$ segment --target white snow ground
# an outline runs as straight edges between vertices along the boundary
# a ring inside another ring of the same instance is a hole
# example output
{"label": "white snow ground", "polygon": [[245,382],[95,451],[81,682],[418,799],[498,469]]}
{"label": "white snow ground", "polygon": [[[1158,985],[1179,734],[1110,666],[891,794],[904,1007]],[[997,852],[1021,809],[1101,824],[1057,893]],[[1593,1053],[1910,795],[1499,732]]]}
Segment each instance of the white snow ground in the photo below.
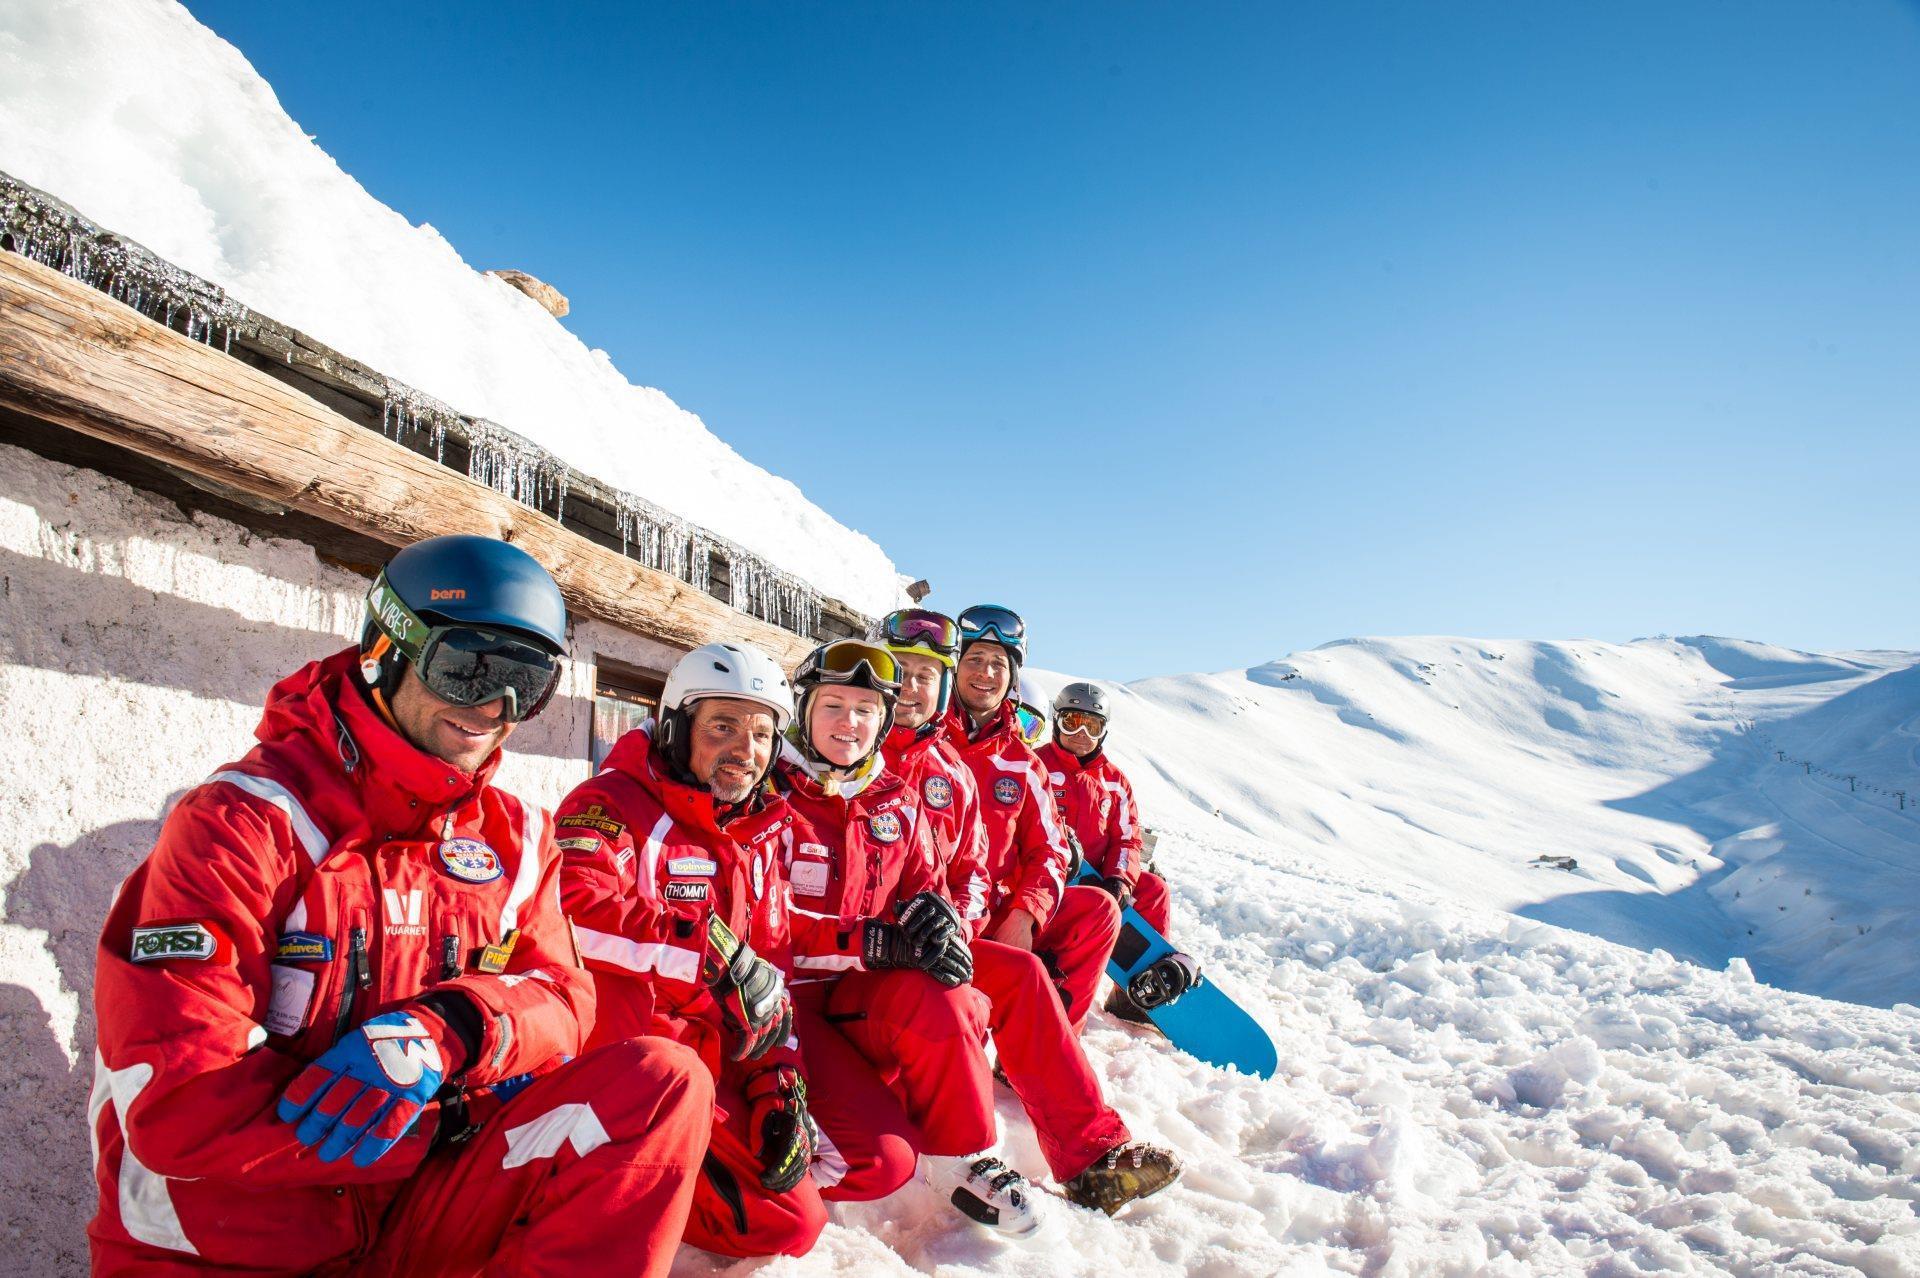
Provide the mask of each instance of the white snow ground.
{"label": "white snow ground", "polygon": [[[369,194],[291,120],[246,58],[171,0],[8,0],[0,5],[0,168],[64,200],[90,218],[228,290],[235,298],[469,414],[506,425],[586,472],[726,537],[855,608],[877,616],[904,601],[896,568],[872,540],[839,524],[787,481],[746,460],[660,390],[629,384],[602,350],[590,349],[530,299],[472,268],[431,225],[414,226]],[[501,164],[501,181],[514,181],[511,163]]]}
{"label": "white snow ground", "polygon": [[[1042,1239],[1007,1245],[960,1221],[921,1185],[878,1204],[841,1207],[812,1255],[744,1264],[686,1251],[676,1274],[1015,1274],[1046,1278],[1117,1273],[1459,1275],[1920,1275],[1920,1007],[1871,1007],[1772,988],[1753,973],[1885,1003],[1914,998],[1920,966],[1909,923],[1920,887],[1920,830],[1911,811],[1775,760],[1761,732],[1844,776],[1914,777],[1920,653],[1818,655],[1699,637],[1625,644],[1408,639],[1347,641],[1246,672],[1146,680],[1124,688],[1113,752],[1134,778],[1175,888],[1175,935],[1274,1032],[1283,1067],[1263,1082],[1202,1067],[1150,1035],[1097,1013],[1085,1039],[1110,1092],[1140,1136],[1174,1145],[1189,1167],[1181,1184],[1113,1221],[1059,1204]],[[1008,1147],[1029,1174],[1044,1166],[1016,1101],[1001,1093]],[[1529,867],[1539,853],[1574,856],[1575,872]],[[1035,691],[1052,692],[1066,677],[1034,671]]]}

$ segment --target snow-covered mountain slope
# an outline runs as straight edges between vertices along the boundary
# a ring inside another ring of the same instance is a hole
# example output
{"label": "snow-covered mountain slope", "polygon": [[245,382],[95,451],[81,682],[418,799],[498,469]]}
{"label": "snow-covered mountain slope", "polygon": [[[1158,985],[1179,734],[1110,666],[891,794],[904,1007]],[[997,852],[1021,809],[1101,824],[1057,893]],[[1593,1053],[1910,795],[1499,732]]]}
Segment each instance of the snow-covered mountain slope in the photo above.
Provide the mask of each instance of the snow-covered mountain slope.
{"label": "snow-covered mountain slope", "polygon": [[[1053,1220],[1033,1243],[1008,1245],[965,1223],[917,1183],[882,1203],[840,1207],[815,1253],[761,1264],[682,1252],[675,1274],[1110,1276],[1114,1274],[1498,1276],[1706,1274],[1920,1277],[1920,1023],[1910,926],[1920,829],[1892,800],[1779,761],[1764,737],[1841,775],[1874,765],[1890,790],[1914,771],[1916,653],[1813,655],[1711,638],[1611,644],[1410,639],[1349,641],[1246,672],[1146,680],[1118,692],[1114,754],[1133,776],[1174,892],[1174,935],[1273,1032],[1283,1066],[1265,1082],[1200,1066],[1149,1033],[1096,1013],[1084,1039],[1107,1091],[1139,1136],[1175,1146],[1188,1165],[1181,1183],[1113,1220],[1051,1201]],[[1000,1107],[1008,1154],[1031,1175],[1043,1168],[1028,1120],[1003,1088]],[[1772,988],[1753,973],[1892,1003],[1883,1009]],[[1530,866],[1541,853],[1575,857],[1573,872]],[[1065,678],[1034,671],[1033,694],[1051,694]],[[1844,901],[1857,925],[1825,924]]]}
{"label": "snow-covered mountain slope", "polygon": [[413,226],[366,191],[298,127],[245,58],[171,0],[12,0],[0,5],[0,169],[63,199],[87,216],[228,290],[235,298],[461,410],[508,426],[580,469],[734,541],[859,610],[882,614],[903,600],[895,568],[874,541],[837,523],[789,482],[749,462],[659,390],[628,383],[603,351],[590,349],[529,298],[471,268],[432,226]]}
{"label": "snow-covered mountain slope", "polygon": [[[1245,671],[1151,679],[1119,688],[1112,753],[1133,779],[1149,824],[1207,834],[1217,821],[1356,882],[1422,889],[1436,900],[1488,906],[1718,967],[1742,956],[1765,983],[1882,1006],[1920,998],[1920,802],[1901,807],[1894,790],[1920,787],[1920,653],[1813,654],[1725,639],[1546,642],[1413,638],[1347,640]],[[1065,677],[1034,671],[1035,690],[1049,696]],[[1535,864],[1538,857],[1573,857],[1572,871]]]}

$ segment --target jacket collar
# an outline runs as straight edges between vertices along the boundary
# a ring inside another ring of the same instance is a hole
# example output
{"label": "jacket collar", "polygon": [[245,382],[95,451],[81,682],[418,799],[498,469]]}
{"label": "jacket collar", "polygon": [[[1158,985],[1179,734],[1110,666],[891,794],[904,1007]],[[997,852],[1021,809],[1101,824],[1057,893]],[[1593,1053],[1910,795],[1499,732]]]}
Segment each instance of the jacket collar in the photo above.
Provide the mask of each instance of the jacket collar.
{"label": "jacket collar", "polygon": [[710,836],[748,842],[768,811],[772,797],[770,787],[763,783],[744,803],[723,808],[717,804],[709,790],[675,779],[653,740],[651,722],[623,735],[610,752],[602,768],[621,773],[654,799],[676,823]]}
{"label": "jacket collar", "polygon": [[280,681],[271,691],[256,736],[265,745],[304,743],[339,770],[339,775],[351,788],[373,835],[413,835],[429,831],[434,824],[476,798],[487,787],[501,760],[498,749],[471,775],[415,747],[372,703],[357,677],[358,649],[351,648],[305,667]]}

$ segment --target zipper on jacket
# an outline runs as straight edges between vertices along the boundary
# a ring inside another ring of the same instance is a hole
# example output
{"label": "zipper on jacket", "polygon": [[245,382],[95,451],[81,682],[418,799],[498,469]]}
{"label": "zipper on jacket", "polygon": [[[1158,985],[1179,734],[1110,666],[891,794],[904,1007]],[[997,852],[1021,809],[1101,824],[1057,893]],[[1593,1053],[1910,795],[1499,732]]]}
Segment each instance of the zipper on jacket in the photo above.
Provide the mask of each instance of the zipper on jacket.
{"label": "zipper on jacket", "polygon": [[370,982],[371,976],[368,963],[366,930],[360,926],[351,930],[350,937],[347,970],[344,976],[341,996],[337,1013],[334,1040],[338,1041],[348,1031],[356,997],[359,989]]}

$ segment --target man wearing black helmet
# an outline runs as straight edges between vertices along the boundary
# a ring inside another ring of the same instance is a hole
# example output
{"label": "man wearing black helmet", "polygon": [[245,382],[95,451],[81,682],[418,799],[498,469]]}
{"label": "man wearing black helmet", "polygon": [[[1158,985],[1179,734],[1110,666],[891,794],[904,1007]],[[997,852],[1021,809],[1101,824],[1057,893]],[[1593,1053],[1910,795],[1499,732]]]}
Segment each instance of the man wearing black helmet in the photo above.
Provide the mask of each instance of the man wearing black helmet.
{"label": "man wearing black helmet", "polygon": [[96,1273],[574,1274],[591,1257],[622,1256],[636,1272],[664,1274],[685,1222],[712,1102],[712,1087],[692,1052],[662,1040],[629,1040],[580,1056],[593,1016],[593,993],[557,904],[559,860],[546,814],[490,784],[504,740],[551,697],[566,641],[565,609],[553,580],[527,554],[491,538],[435,537],[400,552],[372,586],[362,644],[305,667],[272,689],[253,751],[184,796],[169,815],[153,852],[125,883],[106,922],[97,961],[98,1074],[91,1111],[102,1196],[89,1230]]}

